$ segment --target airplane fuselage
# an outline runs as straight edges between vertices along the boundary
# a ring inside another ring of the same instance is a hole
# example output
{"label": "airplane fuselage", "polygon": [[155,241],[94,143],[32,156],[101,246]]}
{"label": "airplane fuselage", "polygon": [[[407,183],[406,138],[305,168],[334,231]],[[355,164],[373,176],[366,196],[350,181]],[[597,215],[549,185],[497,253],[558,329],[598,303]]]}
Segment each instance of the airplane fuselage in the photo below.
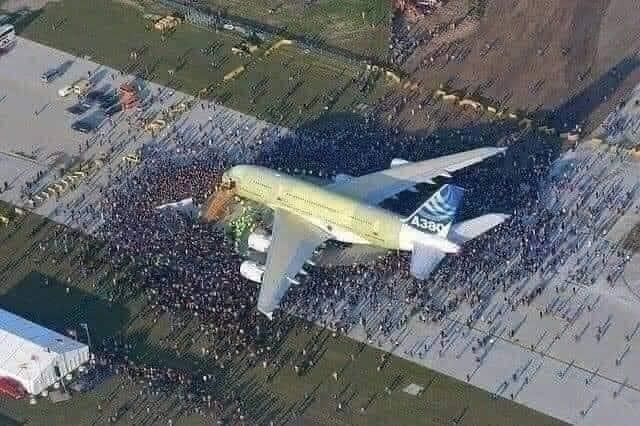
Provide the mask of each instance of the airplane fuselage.
{"label": "airplane fuselage", "polygon": [[402,217],[392,212],[336,192],[329,187],[320,185],[264,167],[254,166],[236,166],[226,173],[235,183],[234,191],[237,196],[263,204],[273,209],[281,209],[298,216],[331,235],[333,239],[347,243],[368,244],[388,249],[411,251],[416,240],[449,252],[456,251],[447,240],[434,236],[418,232],[404,223]]}

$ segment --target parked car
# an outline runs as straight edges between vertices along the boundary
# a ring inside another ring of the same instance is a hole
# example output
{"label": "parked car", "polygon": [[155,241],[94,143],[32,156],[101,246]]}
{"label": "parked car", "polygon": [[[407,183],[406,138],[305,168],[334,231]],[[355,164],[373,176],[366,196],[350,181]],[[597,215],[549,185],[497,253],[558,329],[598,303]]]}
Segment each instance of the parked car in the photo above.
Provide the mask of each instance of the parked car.
{"label": "parked car", "polygon": [[87,79],[81,79],[77,81],[71,86],[73,87],[73,91],[78,95],[83,95],[87,93],[90,89],[91,87],[91,82]]}
{"label": "parked car", "polygon": [[76,104],[68,108],[67,107],[67,111],[75,115],[79,115],[83,114],[89,110],[91,109],[91,105],[86,103],[81,102],[81,103]]}
{"label": "parked car", "polygon": [[40,80],[45,83],[49,83],[56,79],[58,76],[58,70],[56,69],[49,69],[40,76]]}
{"label": "parked car", "polygon": [[84,99],[88,102],[92,103],[99,102],[100,98],[102,98],[105,94],[105,92],[100,90],[92,90],[85,95]]}
{"label": "parked car", "polygon": [[58,90],[58,95],[61,97],[65,97],[72,93],[73,92],[73,88],[70,86],[64,86]]}

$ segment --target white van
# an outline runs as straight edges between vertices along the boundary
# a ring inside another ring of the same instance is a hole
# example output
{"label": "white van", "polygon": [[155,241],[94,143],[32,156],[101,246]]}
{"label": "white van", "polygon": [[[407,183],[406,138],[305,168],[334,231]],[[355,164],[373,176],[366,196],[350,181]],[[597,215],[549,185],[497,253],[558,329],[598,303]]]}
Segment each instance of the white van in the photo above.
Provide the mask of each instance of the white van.
{"label": "white van", "polygon": [[73,91],[73,90],[72,86],[67,86],[60,88],[58,91],[59,96],[61,97],[65,97],[72,93]]}

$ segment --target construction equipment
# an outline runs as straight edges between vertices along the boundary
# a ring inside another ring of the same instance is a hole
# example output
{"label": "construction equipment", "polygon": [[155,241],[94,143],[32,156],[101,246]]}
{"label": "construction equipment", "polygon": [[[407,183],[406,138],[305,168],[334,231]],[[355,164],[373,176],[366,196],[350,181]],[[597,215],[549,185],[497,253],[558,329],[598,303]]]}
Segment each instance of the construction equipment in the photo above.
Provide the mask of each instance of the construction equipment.
{"label": "construction equipment", "polygon": [[124,110],[129,110],[134,108],[138,105],[139,101],[139,96],[138,91],[135,85],[131,82],[126,82],[121,85],[119,89],[119,94],[120,102]]}
{"label": "construction equipment", "polygon": [[246,66],[242,65],[227,73],[223,78],[223,81],[228,81],[233,79],[244,72],[246,68],[244,67]]}
{"label": "construction equipment", "polygon": [[91,87],[91,82],[87,79],[81,79],[73,83],[72,88],[74,93],[80,96],[83,95],[88,92]]}
{"label": "construction equipment", "polygon": [[260,49],[258,46],[247,41],[244,40],[237,44],[232,47],[232,53],[243,56],[250,56]]}
{"label": "construction equipment", "polygon": [[168,118],[173,118],[177,115],[182,113],[188,110],[190,107],[191,102],[187,101],[181,101],[174,104],[169,107],[167,115],[170,117]]}
{"label": "construction equipment", "polygon": [[174,16],[166,16],[154,23],[154,28],[159,31],[167,31],[175,29],[183,21],[179,18]]}
{"label": "construction equipment", "polygon": [[218,222],[227,212],[230,204],[234,197],[233,186],[223,186],[216,189],[216,190],[207,200],[201,209],[200,220],[205,223]]}
{"label": "construction equipment", "polygon": [[132,154],[128,154],[123,157],[123,161],[135,165],[139,164],[141,162],[141,158],[139,154],[138,153],[134,153]]}
{"label": "construction equipment", "polygon": [[153,120],[145,125],[145,131],[149,132],[154,133],[163,129],[166,125],[167,124],[165,120],[161,119],[158,118]]}

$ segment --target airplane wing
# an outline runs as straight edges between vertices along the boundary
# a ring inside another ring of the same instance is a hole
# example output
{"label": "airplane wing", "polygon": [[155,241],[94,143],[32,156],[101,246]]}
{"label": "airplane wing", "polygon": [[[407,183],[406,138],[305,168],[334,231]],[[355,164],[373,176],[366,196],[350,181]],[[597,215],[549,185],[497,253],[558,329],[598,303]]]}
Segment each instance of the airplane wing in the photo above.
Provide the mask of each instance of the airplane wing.
{"label": "airplane wing", "polygon": [[414,186],[418,183],[426,183],[439,176],[450,177],[451,173],[470,166],[505,151],[507,148],[487,147],[472,150],[419,162],[412,162],[388,169],[344,181],[331,184],[330,188],[337,192],[357,198],[372,204],[377,204],[390,197]]}
{"label": "airplane wing", "polygon": [[281,300],[295,277],[301,269],[306,260],[310,258],[315,248],[331,237],[327,233],[297,217],[283,210],[274,211],[274,218],[272,234],[272,241],[268,251],[266,263],[258,300],[258,310],[271,318],[274,310],[278,308]]}
{"label": "airplane wing", "polygon": [[468,241],[474,239],[495,227],[499,225],[510,217],[510,215],[503,214],[491,213],[454,224],[449,235],[450,240],[459,244],[463,244]]}
{"label": "airplane wing", "polygon": [[433,271],[444,258],[447,254],[435,248],[419,244],[417,244],[413,250],[411,261],[410,270],[411,275],[419,279],[427,279]]}

